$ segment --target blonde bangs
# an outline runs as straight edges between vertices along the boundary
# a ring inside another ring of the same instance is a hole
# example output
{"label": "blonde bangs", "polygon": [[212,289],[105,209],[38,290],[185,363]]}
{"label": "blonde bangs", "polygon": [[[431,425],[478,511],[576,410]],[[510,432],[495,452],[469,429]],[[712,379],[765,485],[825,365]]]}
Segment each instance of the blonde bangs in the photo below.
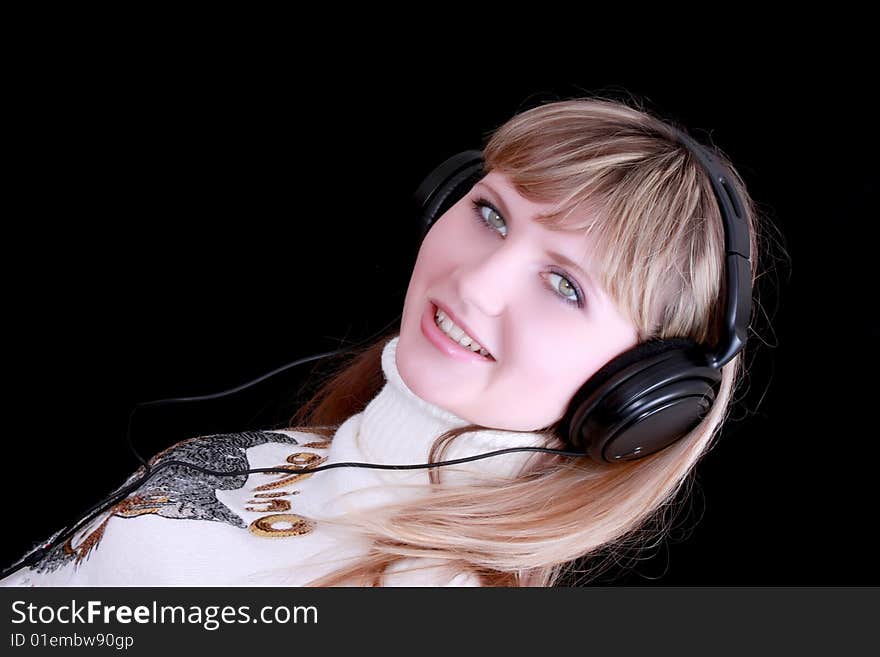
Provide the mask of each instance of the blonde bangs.
{"label": "blonde bangs", "polygon": [[673,135],[656,124],[648,125],[636,110],[603,101],[573,100],[527,110],[497,130],[483,149],[486,173],[495,169],[506,175],[519,194],[534,202],[552,204],[551,211],[535,220],[554,230],[581,232],[589,236],[591,251],[580,255],[619,310],[637,326],[640,341],[652,337],[686,336],[701,342],[717,339],[720,319],[715,309],[720,290],[723,241],[720,216],[709,181],[699,163]]}

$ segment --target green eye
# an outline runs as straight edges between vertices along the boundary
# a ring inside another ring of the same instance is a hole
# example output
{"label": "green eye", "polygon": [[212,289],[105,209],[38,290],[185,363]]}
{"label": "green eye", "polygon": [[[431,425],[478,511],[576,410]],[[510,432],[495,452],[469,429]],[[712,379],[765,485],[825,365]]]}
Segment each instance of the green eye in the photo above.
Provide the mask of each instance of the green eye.
{"label": "green eye", "polygon": [[[471,203],[477,223],[493,233],[506,237],[507,233],[506,222],[499,211],[488,201],[482,198],[477,198]],[[565,303],[583,308],[583,296],[577,283],[563,273],[551,271],[551,275],[560,277],[563,283],[560,287],[562,294],[551,284],[546,284],[546,287]],[[496,225],[492,220],[486,218],[483,213],[484,208],[490,210],[501,224],[501,226]],[[500,227],[504,227],[505,233],[498,232]],[[568,291],[573,292],[574,296],[566,296]]]}
{"label": "green eye", "polygon": [[[496,209],[486,202],[481,200],[474,204],[476,213],[477,215],[478,223],[486,227],[491,231],[496,232],[498,228],[505,227],[505,232],[501,235],[506,237],[506,227],[503,219],[500,214]],[[500,223],[500,225],[496,224],[492,219],[486,219],[483,213],[483,209],[488,209]]]}
{"label": "green eye", "polygon": [[[563,297],[568,301],[576,305],[579,305],[579,298],[577,290],[569,280],[560,274],[551,271],[550,276],[559,277],[557,278],[562,282],[558,289],[563,293]],[[575,296],[566,296],[570,293]]]}

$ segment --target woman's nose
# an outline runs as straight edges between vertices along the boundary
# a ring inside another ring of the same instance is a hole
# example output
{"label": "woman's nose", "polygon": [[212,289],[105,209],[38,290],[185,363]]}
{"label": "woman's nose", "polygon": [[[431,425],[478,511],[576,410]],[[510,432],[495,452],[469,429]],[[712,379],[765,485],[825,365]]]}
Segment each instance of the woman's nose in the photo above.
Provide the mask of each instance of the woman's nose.
{"label": "woman's nose", "polygon": [[489,254],[481,253],[471,254],[473,261],[464,264],[460,269],[458,277],[458,293],[463,302],[473,306],[486,316],[499,317],[517,289],[522,284],[519,278],[524,270],[524,256],[513,243],[505,243],[502,247],[498,247]]}

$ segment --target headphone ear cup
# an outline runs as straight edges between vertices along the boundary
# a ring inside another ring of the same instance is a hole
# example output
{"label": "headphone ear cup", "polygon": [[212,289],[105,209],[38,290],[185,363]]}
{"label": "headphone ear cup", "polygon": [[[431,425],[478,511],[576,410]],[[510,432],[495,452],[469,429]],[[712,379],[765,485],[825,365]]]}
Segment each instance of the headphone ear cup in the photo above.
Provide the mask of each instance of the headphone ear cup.
{"label": "headphone ear cup", "polygon": [[413,200],[417,209],[419,224],[419,241],[423,240],[433,223],[458,201],[484,176],[482,152],[478,150],[468,150],[453,155],[433,170],[420,184],[413,196]]}
{"label": "headphone ear cup", "polygon": [[700,422],[711,407],[721,381],[721,371],[712,367],[703,349],[695,342],[686,338],[650,339],[615,357],[593,375],[575,394],[560,425],[560,432],[574,449],[586,451],[595,461],[612,462],[641,458],[665,448],[687,434]]}

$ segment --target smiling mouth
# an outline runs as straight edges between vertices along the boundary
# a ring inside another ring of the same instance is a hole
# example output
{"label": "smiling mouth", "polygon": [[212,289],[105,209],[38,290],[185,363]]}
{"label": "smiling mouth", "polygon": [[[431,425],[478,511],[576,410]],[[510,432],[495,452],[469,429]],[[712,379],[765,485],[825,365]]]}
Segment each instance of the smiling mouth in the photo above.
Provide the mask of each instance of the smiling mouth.
{"label": "smiling mouth", "polygon": [[[441,325],[441,320],[447,320],[453,323],[461,331],[465,331],[442,309],[432,302],[433,320],[435,325],[447,340],[460,349],[481,356],[487,360],[494,361],[496,360],[492,354],[475,340],[466,331],[461,335],[467,335],[472,342],[468,345],[464,345],[447,332]],[[474,344],[480,345],[479,349],[474,349],[470,346]]]}

